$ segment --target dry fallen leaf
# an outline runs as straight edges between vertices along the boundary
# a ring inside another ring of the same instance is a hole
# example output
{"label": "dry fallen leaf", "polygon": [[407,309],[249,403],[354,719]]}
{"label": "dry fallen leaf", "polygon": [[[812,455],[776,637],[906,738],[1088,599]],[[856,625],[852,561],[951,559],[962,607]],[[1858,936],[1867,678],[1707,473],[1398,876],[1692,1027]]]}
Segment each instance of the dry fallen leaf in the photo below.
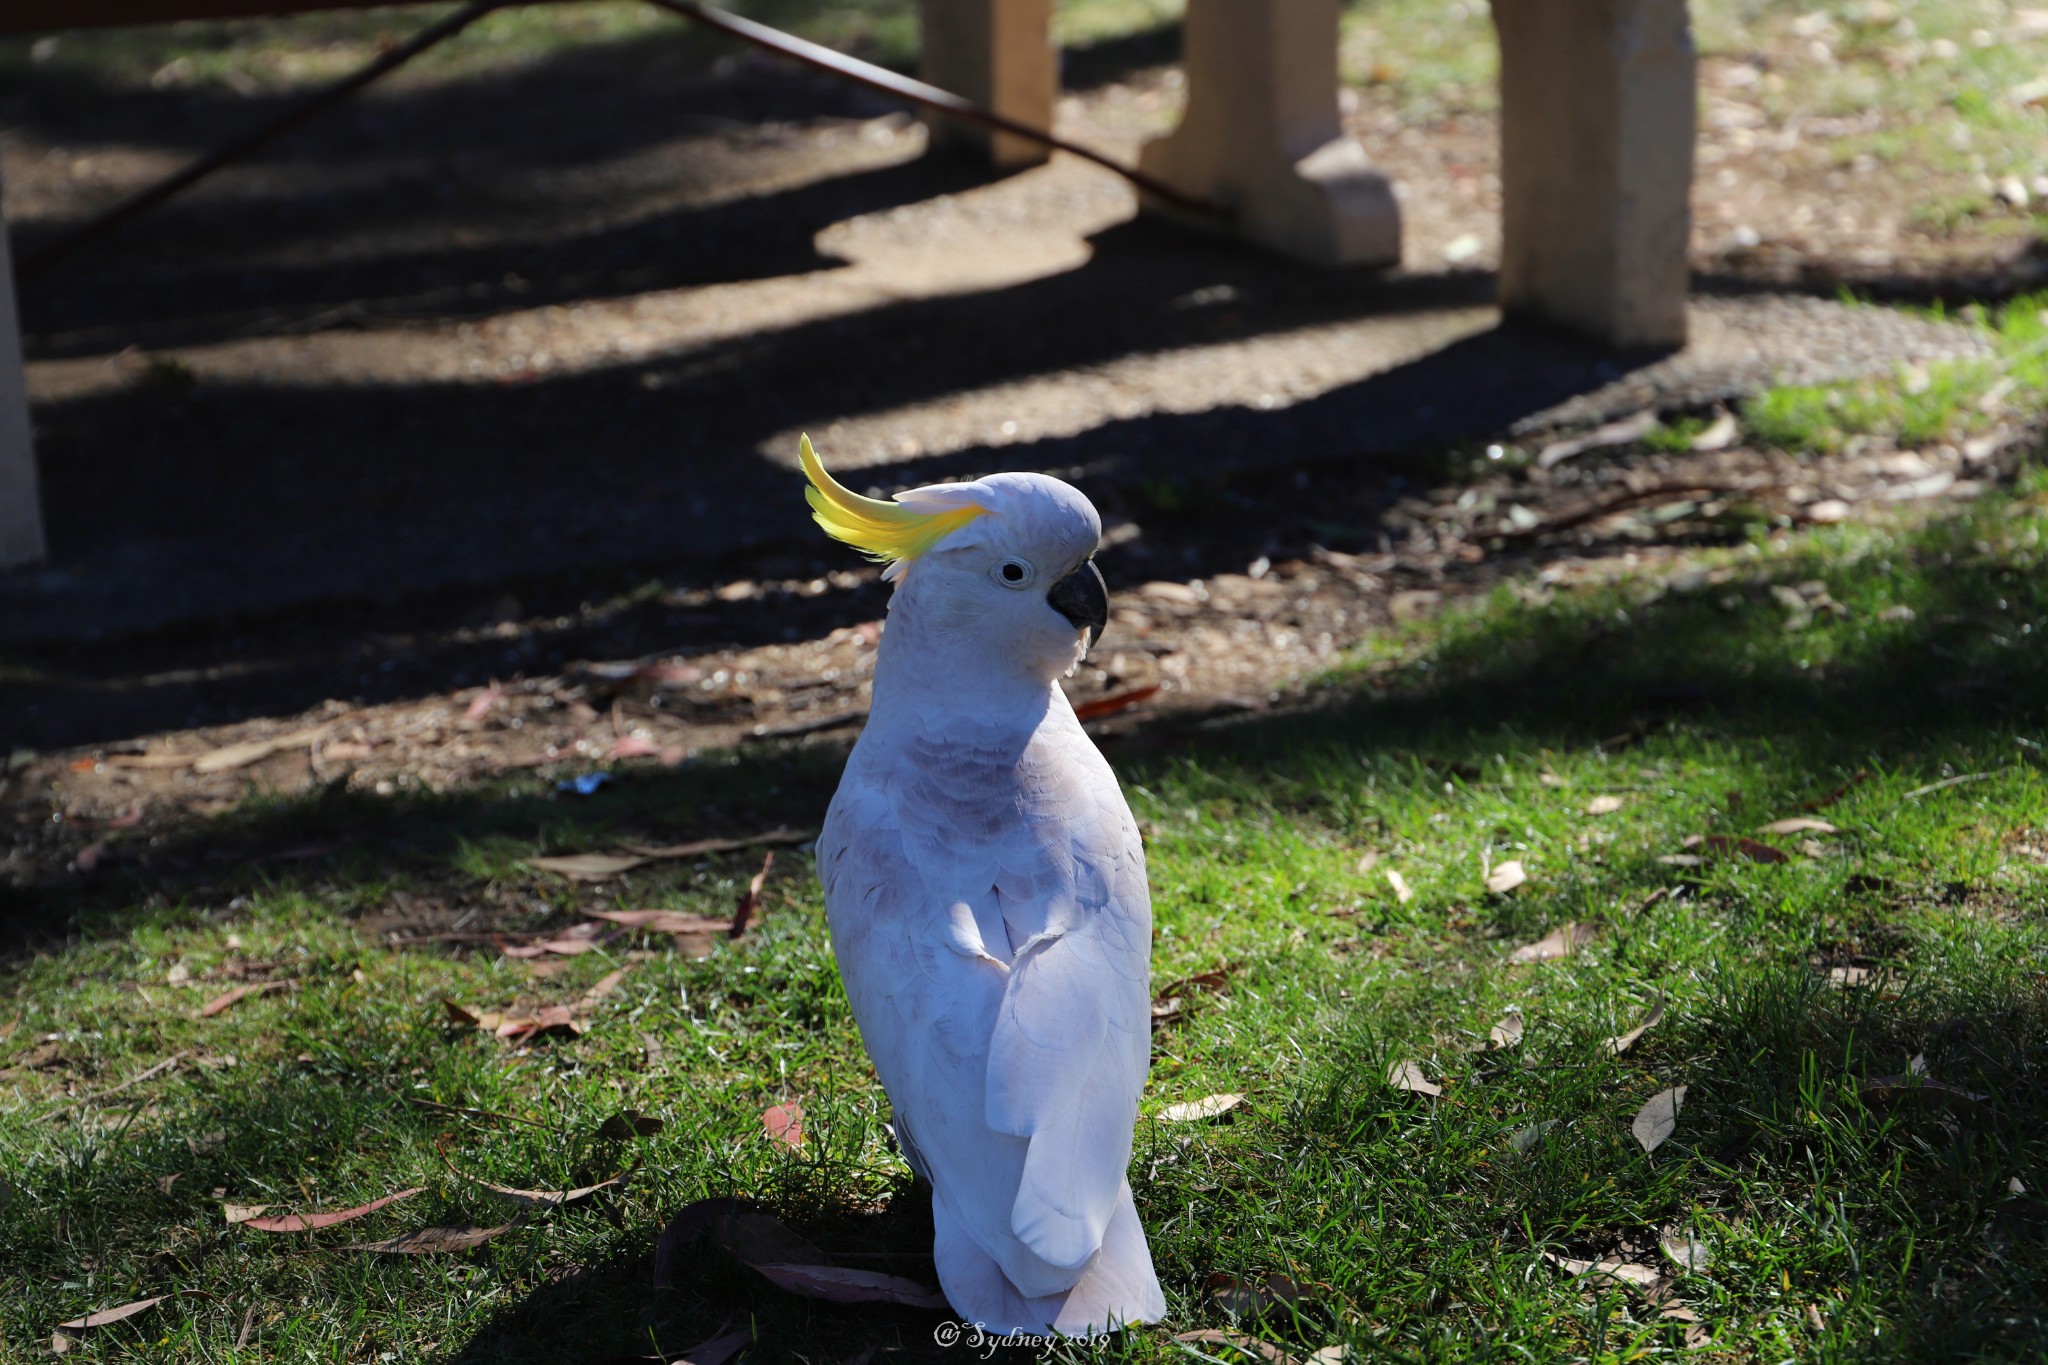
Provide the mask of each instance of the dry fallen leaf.
{"label": "dry fallen leaf", "polygon": [[668,910],[599,911],[588,911],[593,917],[632,928],[658,933],[681,935],[714,934],[723,935],[729,932],[732,922],[728,919]]}
{"label": "dry fallen leaf", "polygon": [[1180,1123],[1210,1120],[1224,1115],[1242,1103],[1244,1096],[1236,1093],[1221,1093],[1207,1096],[1197,1100],[1170,1105],[1161,1110],[1157,1117],[1159,1122]]}
{"label": "dry fallen leaf", "polygon": [[1493,1048],[1498,1049],[1514,1046],[1521,1041],[1525,1025],[1523,1016],[1518,1012],[1509,1012],[1489,1030],[1489,1042]]}
{"label": "dry fallen leaf", "polygon": [[1829,822],[1809,817],[1793,817],[1776,821],[1759,828],[1759,833],[1782,835],[1802,833],[1838,834],[1838,828]]}
{"label": "dry fallen leaf", "polygon": [[245,998],[293,989],[299,984],[295,978],[276,981],[251,983],[236,987],[206,1003],[199,1011],[199,1016],[203,1018],[218,1015]]}
{"label": "dry fallen leaf", "polygon": [[591,1008],[608,995],[621,983],[627,973],[628,968],[620,968],[609,973],[591,986],[579,999],[578,1007],[586,1010]]}
{"label": "dry fallen leaf", "polygon": [[119,1322],[136,1315],[164,1301],[171,1296],[165,1295],[135,1301],[115,1307],[98,1310],[58,1325],[64,1329],[73,1330],[93,1328]]}
{"label": "dry fallen leaf", "polygon": [[1584,809],[1587,816],[1603,816],[1621,810],[1625,803],[1624,798],[1614,795],[1600,795],[1592,798]]}
{"label": "dry fallen leaf", "polygon": [[529,959],[551,954],[559,956],[577,956],[597,949],[602,946],[603,925],[593,922],[586,922],[575,926],[559,935],[522,945],[500,944],[500,950],[505,956],[517,959]]}
{"label": "dry fallen leaf", "polygon": [[1745,837],[1709,836],[1698,840],[1695,846],[1689,839],[1688,844],[1723,857],[1738,857],[1764,864],[1782,864],[1790,861],[1790,855],[1770,845]]}
{"label": "dry fallen leaf", "polygon": [[485,1191],[518,1206],[521,1210],[537,1213],[577,1205],[600,1191],[621,1186],[637,1166],[596,1184],[565,1190],[541,1190],[506,1187],[455,1172]]}
{"label": "dry fallen leaf", "polygon": [[297,731],[271,738],[246,741],[212,750],[191,760],[191,765],[195,773],[205,775],[227,771],[247,765],[288,749],[309,746],[323,738],[332,728],[331,724]]}
{"label": "dry fallen leaf", "polygon": [[800,1105],[776,1105],[768,1108],[760,1115],[764,1132],[770,1140],[792,1149],[801,1147],[805,1141],[804,1112]]}
{"label": "dry fallen leaf", "polygon": [[1413,893],[1409,885],[1399,872],[1389,868],[1385,874],[1387,881],[1394,892],[1399,903],[1406,904],[1412,899]]}
{"label": "dry fallen leaf", "polygon": [[814,837],[814,832],[785,826],[740,838],[711,838],[673,845],[653,845],[621,844],[627,853],[650,859],[672,859],[696,857],[754,847],[801,844]]}
{"label": "dry fallen leaf", "polygon": [[444,1007],[453,1021],[489,1032],[500,1039],[523,1042],[542,1033],[561,1030],[577,1035],[585,1031],[586,1025],[575,1017],[571,1007],[564,1005],[549,1006],[526,1012],[472,1011],[456,1002],[443,1000]]}
{"label": "dry fallen leaf", "polygon": [[466,1226],[428,1226],[381,1241],[364,1244],[351,1244],[348,1249],[390,1254],[428,1254],[451,1253],[469,1250],[512,1229],[521,1221],[517,1218],[505,1224],[489,1227]]}
{"label": "dry fallen leaf", "polygon": [[774,861],[773,851],[765,854],[760,870],[752,878],[747,889],[740,898],[728,932],[731,939],[738,939],[744,934],[758,908],[762,891]]}
{"label": "dry fallen leaf", "polygon": [[1691,1230],[1675,1226],[1664,1228],[1660,1237],[1660,1250],[1681,1269],[1697,1273],[1706,1271],[1710,1263],[1710,1254],[1707,1242]]}
{"label": "dry fallen leaf", "polygon": [[1588,1261],[1562,1256],[1552,1252],[1545,1252],[1542,1257],[1576,1278],[1586,1277],[1607,1279],[1641,1289],[1653,1288],[1661,1278],[1658,1272],[1649,1267],[1611,1257],[1595,1261]]}
{"label": "dry fallen leaf", "polygon": [[1494,894],[1506,894],[1523,884],[1528,879],[1523,865],[1519,860],[1510,860],[1497,865],[1485,879],[1486,890]]}
{"label": "dry fallen leaf", "polygon": [[222,1205],[222,1211],[226,1222],[231,1225],[244,1223],[267,1212],[272,1206],[268,1204],[240,1205],[230,1203]]}
{"label": "dry fallen leaf", "polygon": [[1732,412],[1724,408],[1718,411],[1713,421],[1704,429],[1691,438],[1690,449],[1696,452],[1711,452],[1723,450],[1734,444],[1740,435],[1740,424]]}
{"label": "dry fallen leaf", "polygon": [[1512,964],[1527,964],[1559,959],[1573,954],[1593,938],[1598,928],[1597,924],[1585,924],[1574,922],[1560,927],[1539,941],[1516,949],[1507,960]]}
{"label": "dry fallen leaf", "polygon": [[1391,1066],[1388,1073],[1388,1084],[1395,1088],[1434,1097],[1442,1095],[1442,1088],[1425,1077],[1415,1061],[1402,1061]]}
{"label": "dry fallen leaf", "polygon": [[1526,1154],[1534,1148],[1548,1132],[1557,1126],[1558,1120],[1550,1119],[1540,1121],[1519,1130],[1509,1138],[1510,1148],[1519,1154]]}
{"label": "dry fallen leaf", "polygon": [[1648,1016],[1638,1026],[1623,1034],[1607,1039],[1603,1046],[1610,1055],[1618,1055],[1626,1051],[1645,1033],[1660,1021],[1665,1009],[1665,997],[1661,989],[1658,999]]}
{"label": "dry fallen leaf", "polygon": [[329,1227],[355,1220],[385,1207],[423,1192],[425,1187],[413,1187],[352,1208],[308,1214],[288,1214],[242,1218],[242,1225],[256,1230],[275,1233],[293,1233]]}
{"label": "dry fallen leaf", "polygon": [[1664,1090],[1653,1096],[1642,1106],[1632,1123],[1632,1133],[1645,1152],[1653,1152],[1674,1133],[1679,1113],[1685,1098],[1687,1086],[1681,1085]]}
{"label": "dry fallen leaf", "polygon": [[1828,973],[1828,983],[1831,987],[1841,989],[1853,988],[1866,984],[1873,976],[1872,970],[1865,967],[1852,965],[1831,967]]}
{"label": "dry fallen leaf", "polygon": [[528,866],[576,880],[603,880],[652,861],[649,857],[623,854],[586,853],[580,854],[529,858],[522,860]]}
{"label": "dry fallen leaf", "polygon": [[1284,1273],[1270,1272],[1252,1277],[1242,1277],[1225,1272],[1216,1272],[1207,1277],[1206,1288],[1225,1312],[1235,1318],[1259,1317],[1277,1307],[1292,1309],[1299,1305],[1303,1296],[1302,1286]]}

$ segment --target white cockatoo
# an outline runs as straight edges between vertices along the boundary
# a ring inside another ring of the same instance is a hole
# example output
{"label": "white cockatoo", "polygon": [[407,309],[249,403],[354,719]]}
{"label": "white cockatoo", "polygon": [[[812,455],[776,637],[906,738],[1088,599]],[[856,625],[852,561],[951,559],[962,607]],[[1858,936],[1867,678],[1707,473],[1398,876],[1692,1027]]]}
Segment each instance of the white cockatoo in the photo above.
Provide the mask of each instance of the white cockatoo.
{"label": "white cockatoo", "polygon": [[816,847],[835,952],[855,1019],[889,1097],[903,1154],[933,1188],[936,1271],[954,1311],[989,1332],[1088,1336],[1164,1316],[1164,1301],[1126,1175],[1149,1057],[1150,904],[1141,838],[1112,771],[1081,726],[1059,686],[1107,622],[1107,589],[1093,562],[1100,517],[1080,491],[1052,477],[1022,472],[902,492],[890,503],[853,494],[827,473],[805,437],[800,452],[816,519],[830,535],[887,562],[894,593],[874,669],[872,715],[851,756]]}

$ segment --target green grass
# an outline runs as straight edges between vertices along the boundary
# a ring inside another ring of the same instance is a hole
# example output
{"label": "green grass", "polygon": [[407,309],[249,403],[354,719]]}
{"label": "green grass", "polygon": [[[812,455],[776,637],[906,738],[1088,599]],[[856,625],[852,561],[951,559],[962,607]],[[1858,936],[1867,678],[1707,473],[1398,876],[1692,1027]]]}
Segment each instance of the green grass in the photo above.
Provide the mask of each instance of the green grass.
{"label": "green grass", "polygon": [[[1712,1258],[1669,1291],[1701,1318],[1717,1360],[2037,1360],[2048,1347],[2048,754],[2047,486],[2041,481],[1923,528],[1842,528],[1694,556],[1668,578],[1510,589],[1375,644],[1292,713],[1113,750],[1150,845],[1160,982],[1232,963],[1227,994],[1200,994],[1160,1029],[1145,1110],[1226,1090],[1249,1097],[1234,1119],[1202,1127],[1142,1122],[1132,1173],[1179,1330],[1230,1324],[1206,1277],[1279,1270],[1312,1288],[1300,1310],[1243,1325],[1300,1353],[1343,1342],[1370,1360],[1624,1360],[1683,1351],[1683,1330],[1637,1293],[1570,1283],[1542,1254],[1658,1262],[1658,1230],[1691,1228]],[[757,1197],[828,1249],[897,1252],[910,1275],[926,1225],[839,991],[808,858],[779,857],[760,932],[703,962],[619,943],[540,982],[489,949],[381,945],[360,918],[421,901],[554,927],[604,905],[725,912],[754,864],[746,855],[658,867],[591,891],[524,870],[520,855],[817,818],[836,775],[830,757],[764,751],[558,803],[540,780],[436,796],[341,793],[252,804],[157,845],[152,875],[11,895],[13,913],[69,916],[68,942],[5,967],[6,1067],[52,1037],[62,1061],[0,1079],[0,1232],[12,1273],[0,1288],[0,1338],[26,1358],[61,1320],[145,1295],[176,1297],[76,1345],[84,1359],[571,1361],[710,1338],[727,1321],[755,1326],[755,1360],[847,1360],[870,1346],[928,1352],[930,1314],[806,1304],[712,1253],[693,1259],[671,1291],[649,1285],[655,1233],[687,1200],[724,1193]],[[614,1202],[558,1211],[460,1256],[382,1257],[346,1247],[431,1223],[502,1223],[506,1213],[442,1163],[509,1186],[568,1187],[641,1163]],[[448,1023],[442,1003],[568,1002],[617,966],[628,972],[582,1036],[514,1048]],[[428,1193],[347,1227],[293,1237],[227,1226],[217,1202],[344,1206],[416,1184]],[[1692,835],[1746,836],[1813,803],[1839,833],[1766,836],[1790,861],[1663,864]],[[1863,1080],[1902,1073],[1921,1054],[1933,1079],[1989,1097],[1956,1110],[1866,1098]],[[302,984],[196,1019],[232,956]],[[1645,1156],[1628,1125],[1649,1094],[1689,1086],[1675,1137]],[[1566,960],[1514,968],[1509,951],[1571,921],[1603,930]],[[788,1153],[760,1136],[759,1111],[792,1100],[808,1111],[810,1142]],[[185,1066],[82,1109],[63,1106],[182,1050],[231,1065]],[[633,1148],[594,1137],[604,1117],[630,1107],[668,1122]],[[1159,1330],[1097,1350],[1105,1359],[1185,1359]],[[1411,1058],[1446,1091],[1434,1100],[1389,1088],[1388,1064]],[[264,861],[264,849],[352,838],[328,863]],[[1599,1042],[1634,1025],[1662,995],[1665,1019],[1618,1059]],[[1511,1006],[1527,1021],[1517,1048],[1471,1051]],[[1507,896],[1486,893],[1482,869],[1516,858],[1530,881]],[[1830,986],[1830,967],[1866,968],[1863,985]],[[423,1101],[526,1119],[466,1118]]]}
{"label": "green grass", "polygon": [[1834,453],[1858,436],[1885,435],[1903,448],[1965,438],[1992,425],[2006,413],[2033,411],[2048,393],[2048,295],[2035,294],[1990,311],[1973,305],[1957,320],[1980,329],[1992,348],[1991,359],[1941,362],[1836,384],[1773,387],[1745,400],[1741,406],[1743,425],[1752,440],[1795,453]]}

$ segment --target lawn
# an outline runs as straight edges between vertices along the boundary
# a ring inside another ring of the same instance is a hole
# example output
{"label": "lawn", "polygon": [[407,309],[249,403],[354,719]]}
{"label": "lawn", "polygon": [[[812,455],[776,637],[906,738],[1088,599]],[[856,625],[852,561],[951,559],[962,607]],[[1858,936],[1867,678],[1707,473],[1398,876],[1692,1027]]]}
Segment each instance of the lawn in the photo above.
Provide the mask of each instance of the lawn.
{"label": "lawn", "polygon": [[[1631,1359],[1692,1348],[1723,1359],[2039,1359],[2048,1348],[2048,753],[2044,753],[2047,480],[1935,521],[1813,531],[1695,553],[1658,580],[1527,581],[1383,640],[1271,716],[1147,733],[1110,748],[1149,841],[1161,1019],[1132,1176],[1172,1305],[1172,1322],[1074,1356],[1245,1359],[1223,1340],[1177,1344],[1174,1332],[1231,1330],[1303,1357],[1341,1344],[1370,1359]],[[933,1353],[931,1311],[818,1303],[778,1289],[719,1248],[679,1238],[666,1289],[653,1285],[657,1237],[695,1199],[742,1196],[852,1265],[930,1283],[925,1222],[837,984],[807,850],[778,852],[753,926],[737,941],[625,932],[584,954],[521,960],[503,954],[620,909],[728,916],[761,863],[759,850],[651,863],[605,881],[572,883],[523,859],[818,821],[837,756],[764,747],[576,799],[535,778],[456,793],[259,798],[182,834],[184,862],[214,860],[194,889],[117,881],[79,905],[57,893],[12,892],[16,913],[72,913],[71,940],[4,967],[0,1336],[24,1359],[88,1311],[168,1295],[123,1323],[65,1332],[80,1359],[592,1361],[753,1332],[752,1359],[854,1360],[872,1349]],[[339,1210],[418,1186],[424,1192],[338,1227],[286,1233],[228,1222],[228,1206],[269,1205],[269,1216]],[[567,1004],[588,1030],[499,1040],[449,1007],[475,1013]],[[387,919],[452,908],[513,936],[392,945]],[[425,1228],[509,1226],[471,1250],[413,1256],[361,1248]],[[1674,1131],[1651,1153],[1631,1132],[1647,1100],[1684,1085]],[[563,1190],[626,1178],[569,1207],[522,1208],[482,1186]],[[316,841],[315,857],[238,868],[245,850]],[[1167,1108],[1217,1094],[1243,1097],[1221,1117],[1174,1121]],[[802,1141],[770,1137],[764,1110],[800,1106]],[[290,981],[205,1014],[233,986]],[[650,1136],[615,1121],[628,1110],[662,1121]],[[1618,1054],[1605,1040],[1657,1019]],[[1563,956],[1516,962],[1546,938]]]}

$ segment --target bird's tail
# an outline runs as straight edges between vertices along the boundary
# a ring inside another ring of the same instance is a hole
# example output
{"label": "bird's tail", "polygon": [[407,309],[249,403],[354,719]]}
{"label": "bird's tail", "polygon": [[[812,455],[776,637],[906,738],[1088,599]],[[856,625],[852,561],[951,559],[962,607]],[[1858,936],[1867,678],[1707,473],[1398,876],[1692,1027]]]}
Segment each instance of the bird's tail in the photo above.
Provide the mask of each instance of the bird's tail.
{"label": "bird's tail", "polygon": [[935,1239],[934,1256],[943,1290],[959,1318],[993,1336],[1013,1335],[1086,1337],[1165,1317],[1165,1303],[1127,1181],[1122,1187],[1101,1248],[1068,1291],[1027,1298],[1007,1279],[997,1261],[976,1243],[940,1196],[934,1200]]}

